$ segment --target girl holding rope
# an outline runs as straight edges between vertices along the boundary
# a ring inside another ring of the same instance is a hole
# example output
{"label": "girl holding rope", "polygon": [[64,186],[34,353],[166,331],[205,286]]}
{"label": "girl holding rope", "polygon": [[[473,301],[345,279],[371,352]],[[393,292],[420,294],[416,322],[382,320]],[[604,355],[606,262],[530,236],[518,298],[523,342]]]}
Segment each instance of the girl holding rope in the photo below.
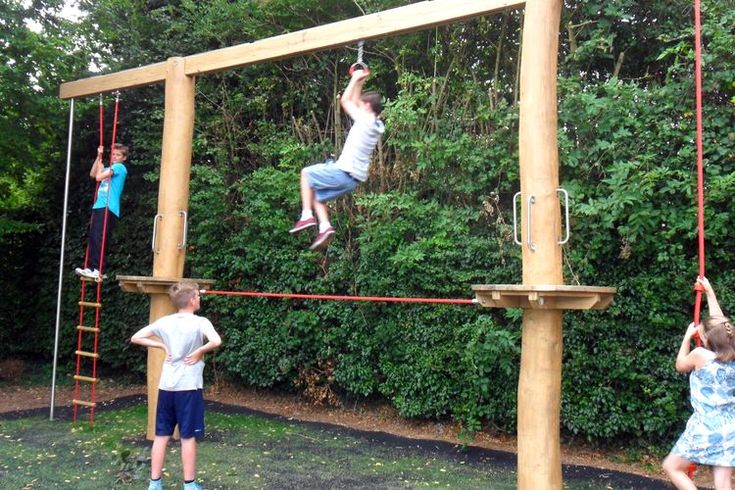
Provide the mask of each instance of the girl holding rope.
{"label": "girl holding rope", "polygon": [[[729,319],[723,315],[712,286],[706,278],[702,277],[696,280],[705,290],[710,316],[698,325],[690,323],[684,336],[676,360],[676,369],[680,372],[690,372],[690,399],[694,412],[689,419],[685,430],[663,462],[663,468],[675,486],[681,490],[697,490],[687,471],[691,462],[713,466],[714,481],[716,490],[730,490],[732,468],[735,464],[735,330]],[[706,348],[698,347],[690,351],[690,344],[697,333]]]}

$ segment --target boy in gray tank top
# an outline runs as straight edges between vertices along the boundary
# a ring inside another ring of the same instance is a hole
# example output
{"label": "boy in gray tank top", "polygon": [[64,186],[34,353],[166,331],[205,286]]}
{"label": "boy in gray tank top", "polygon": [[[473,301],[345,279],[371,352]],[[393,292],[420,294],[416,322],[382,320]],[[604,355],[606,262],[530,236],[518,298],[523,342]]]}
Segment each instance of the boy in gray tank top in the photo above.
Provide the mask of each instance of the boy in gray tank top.
{"label": "boy in gray tank top", "polygon": [[324,250],[334,236],[335,232],[330,223],[326,202],[353,191],[359,183],[367,180],[370,157],[384,131],[384,126],[378,116],[382,110],[381,96],[375,92],[362,93],[362,89],[369,72],[365,70],[354,70],[348,85],[340,99],[340,103],[343,109],[353,121],[341,154],[335,163],[331,160],[303,168],[301,172],[300,185],[302,205],[302,215],[288,232],[294,234],[316,225],[318,220],[318,234],[310,249],[315,250]]}

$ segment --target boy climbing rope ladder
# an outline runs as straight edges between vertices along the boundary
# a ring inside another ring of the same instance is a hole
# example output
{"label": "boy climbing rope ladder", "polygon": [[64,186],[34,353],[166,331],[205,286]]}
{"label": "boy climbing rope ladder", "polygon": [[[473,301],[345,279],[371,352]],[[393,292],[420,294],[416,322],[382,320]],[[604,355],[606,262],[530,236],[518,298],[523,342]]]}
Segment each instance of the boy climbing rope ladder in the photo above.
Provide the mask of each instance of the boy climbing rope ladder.
{"label": "boy climbing rope ladder", "polygon": [[351,72],[351,79],[340,99],[341,107],[353,121],[353,125],[348,134],[341,154],[336,162],[332,160],[302,168],[300,182],[302,209],[301,217],[288,232],[294,234],[316,225],[317,221],[313,215],[315,211],[319,226],[317,237],[310,247],[311,250],[324,250],[336,233],[329,222],[328,208],[324,203],[351,192],[357,187],[358,183],[367,180],[370,157],[384,131],[384,126],[378,116],[382,110],[381,96],[375,92],[362,93],[363,85],[370,72],[366,69],[358,69]]}
{"label": "boy climbing rope ladder", "polygon": [[95,201],[92,208],[92,213],[88,238],[88,249],[87,258],[84,268],[76,268],[75,272],[79,275],[91,279],[100,280],[104,277],[101,272],[106,269],[108,255],[104,253],[103,246],[109,244],[111,234],[120,217],[120,204],[127,173],[124,163],[127,158],[128,150],[127,146],[117,143],[111,148],[111,163],[109,167],[105,167],[102,161],[104,147],[100,146],[97,151],[97,157],[93,163],[89,173],[90,177],[99,183]]}

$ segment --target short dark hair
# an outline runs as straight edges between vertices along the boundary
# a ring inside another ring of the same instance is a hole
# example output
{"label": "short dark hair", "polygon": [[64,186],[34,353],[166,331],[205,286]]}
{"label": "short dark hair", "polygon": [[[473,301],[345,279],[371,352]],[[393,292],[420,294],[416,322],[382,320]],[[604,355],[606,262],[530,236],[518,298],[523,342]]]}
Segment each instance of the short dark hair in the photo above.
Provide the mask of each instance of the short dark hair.
{"label": "short dark hair", "polygon": [[371,108],[376,115],[378,115],[382,112],[383,108],[381,95],[377,92],[373,91],[369,91],[371,92],[366,92],[361,95],[361,100],[371,106]]}

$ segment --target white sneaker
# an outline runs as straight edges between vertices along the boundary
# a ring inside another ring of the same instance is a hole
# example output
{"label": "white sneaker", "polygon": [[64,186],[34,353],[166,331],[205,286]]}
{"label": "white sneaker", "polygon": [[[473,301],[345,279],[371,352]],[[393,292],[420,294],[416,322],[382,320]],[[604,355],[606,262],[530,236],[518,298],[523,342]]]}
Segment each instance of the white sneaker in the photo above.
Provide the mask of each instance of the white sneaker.
{"label": "white sneaker", "polygon": [[76,274],[81,276],[88,277],[88,275],[92,273],[92,271],[88,268],[76,268],[75,271]]}

